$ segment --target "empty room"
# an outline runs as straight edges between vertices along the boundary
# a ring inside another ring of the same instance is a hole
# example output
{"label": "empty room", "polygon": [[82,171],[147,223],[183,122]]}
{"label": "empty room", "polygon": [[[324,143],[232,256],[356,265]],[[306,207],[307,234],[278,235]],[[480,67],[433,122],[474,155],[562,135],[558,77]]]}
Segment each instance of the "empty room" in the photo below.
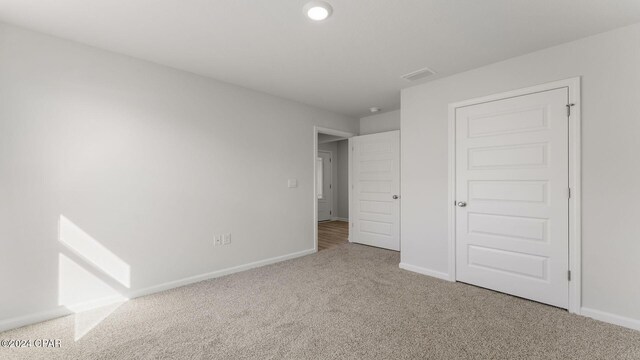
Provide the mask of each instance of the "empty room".
{"label": "empty room", "polygon": [[640,123],[640,0],[325,0],[2,0],[0,8],[0,359],[640,359]]}

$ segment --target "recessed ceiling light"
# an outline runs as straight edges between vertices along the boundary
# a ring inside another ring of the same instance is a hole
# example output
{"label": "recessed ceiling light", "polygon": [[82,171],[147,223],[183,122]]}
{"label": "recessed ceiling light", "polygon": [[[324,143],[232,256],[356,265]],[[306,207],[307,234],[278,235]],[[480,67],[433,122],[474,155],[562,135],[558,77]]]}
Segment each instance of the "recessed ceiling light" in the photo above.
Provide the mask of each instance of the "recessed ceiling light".
{"label": "recessed ceiling light", "polygon": [[332,6],[328,3],[324,1],[311,1],[304,6],[304,12],[311,20],[316,21],[320,21],[324,20],[329,17],[332,13]]}
{"label": "recessed ceiling light", "polygon": [[376,113],[381,111],[381,108],[377,107],[373,107],[369,108],[369,111],[372,113]]}

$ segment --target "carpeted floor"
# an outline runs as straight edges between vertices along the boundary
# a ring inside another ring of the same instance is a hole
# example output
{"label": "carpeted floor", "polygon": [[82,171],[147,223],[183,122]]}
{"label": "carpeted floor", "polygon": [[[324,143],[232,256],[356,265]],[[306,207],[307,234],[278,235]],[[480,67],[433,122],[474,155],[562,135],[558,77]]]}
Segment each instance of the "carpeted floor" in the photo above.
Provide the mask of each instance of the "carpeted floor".
{"label": "carpeted floor", "polygon": [[562,310],[464,284],[447,282],[398,269],[399,253],[364,246],[347,244],[309,256],[132,300],[122,305],[78,341],[74,342],[74,315],[0,334],[0,339],[60,338],[63,346],[57,349],[0,349],[0,358],[39,359],[640,359],[640,333],[567,313]]}

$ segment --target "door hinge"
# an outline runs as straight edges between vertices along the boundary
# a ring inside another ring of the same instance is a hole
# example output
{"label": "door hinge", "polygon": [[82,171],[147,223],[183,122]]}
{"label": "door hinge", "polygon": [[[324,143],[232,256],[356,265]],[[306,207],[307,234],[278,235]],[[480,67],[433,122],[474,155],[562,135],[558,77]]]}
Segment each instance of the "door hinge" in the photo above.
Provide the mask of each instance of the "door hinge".
{"label": "door hinge", "polygon": [[569,104],[566,105],[567,111],[567,116],[570,117],[571,113],[571,107],[575,106],[575,104],[573,103]]}
{"label": "door hinge", "polygon": [[571,281],[571,272],[572,271],[568,270],[568,281]]}
{"label": "door hinge", "polygon": [[330,211],[330,215],[332,215],[332,211]]}
{"label": "door hinge", "polygon": [[569,200],[571,197],[571,188],[569,188],[567,189],[568,193],[567,195]]}
{"label": "door hinge", "polygon": [[332,189],[332,185],[330,183],[330,189]]}
{"label": "door hinge", "polygon": [[330,158],[330,164],[332,162],[332,158]]}

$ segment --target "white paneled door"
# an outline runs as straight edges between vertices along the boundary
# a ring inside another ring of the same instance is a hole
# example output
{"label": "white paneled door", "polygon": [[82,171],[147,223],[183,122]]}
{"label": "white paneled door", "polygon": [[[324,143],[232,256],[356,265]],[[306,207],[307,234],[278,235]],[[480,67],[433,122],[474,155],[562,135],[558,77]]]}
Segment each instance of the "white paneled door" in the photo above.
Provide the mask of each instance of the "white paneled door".
{"label": "white paneled door", "polygon": [[321,190],[318,194],[318,221],[323,221],[330,220],[333,215],[333,195],[332,172],[332,153],[328,151],[318,151],[318,159],[320,159],[321,165],[321,179],[319,179],[318,184],[321,188]]}
{"label": "white paneled door", "polygon": [[400,131],[394,131],[349,138],[352,151],[352,207],[350,240],[354,242],[399,251],[400,247]]}
{"label": "white paneled door", "polygon": [[569,189],[568,116],[567,111],[568,87],[457,108],[455,113],[456,145],[456,280],[564,308],[568,308],[569,284],[568,273]]}

